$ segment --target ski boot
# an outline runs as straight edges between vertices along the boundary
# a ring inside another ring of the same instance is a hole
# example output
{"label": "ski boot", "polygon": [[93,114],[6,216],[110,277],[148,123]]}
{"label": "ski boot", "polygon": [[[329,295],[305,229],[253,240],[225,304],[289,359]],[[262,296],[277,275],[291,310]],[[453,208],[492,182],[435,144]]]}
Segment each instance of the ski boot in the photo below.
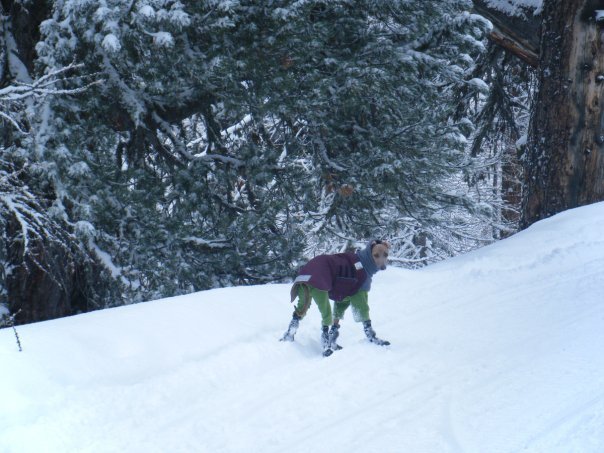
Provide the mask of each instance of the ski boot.
{"label": "ski boot", "polygon": [[337,339],[339,335],[339,324],[333,324],[329,332],[329,336],[330,348],[334,351],[341,350],[342,348],[341,346],[337,344]]}
{"label": "ski boot", "polygon": [[322,354],[325,358],[326,357],[330,356],[333,352],[333,351],[330,346],[329,326],[322,326],[321,341],[322,348],[323,350]]}
{"label": "ski boot", "polygon": [[294,341],[294,336],[297,331],[299,324],[299,320],[303,319],[294,312],[290,323],[288,329],[280,340],[281,341]]}
{"label": "ski boot", "polygon": [[370,342],[380,346],[385,346],[390,345],[390,342],[382,339],[376,336],[376,332],[373,329],[371,324],[371,320],[363,321],[363,325],[364,331],[367,337]]}

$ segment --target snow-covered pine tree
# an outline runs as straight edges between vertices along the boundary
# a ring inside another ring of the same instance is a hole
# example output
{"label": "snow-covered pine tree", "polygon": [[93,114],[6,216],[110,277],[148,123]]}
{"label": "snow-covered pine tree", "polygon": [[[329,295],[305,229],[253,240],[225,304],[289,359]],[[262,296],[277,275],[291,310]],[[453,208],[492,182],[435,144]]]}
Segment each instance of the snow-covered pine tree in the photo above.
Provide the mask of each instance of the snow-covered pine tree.
{"label": "snow-covered pine tree", "polygon": [[[79,103],[58,99],[52,107],[54,131],[46,146],[69,156],[69,166],[65,166],[62,177],[73,206],[71,215],[94,226],[90,240],[124,289],[126,300],[144,299],[228,284],[257,282],[291,275],[293,258],[299,254],[305,239],[294,223],[287,220],[288,203],[279,186],[265,190],[262,184],[276,185],[272,182],[260,181],[257,187],[245,177],[258,168],[265,173],[272,158],[264,148],[255,148],[255,162],[240,155],[240,148],[251,149],[246,138],[239,138],[249,115],[246,104],[222,113],[221,102],[229,101],[230,84],[239,75],[226,73],[233,59],[228,54],[235,39],[237,47],[254,45],[232,35],[234,13],[225,2],[191,2],[139,1],[135,3],[56,1],[52,18],[41,24],[45,38],[39,45],[40,63],[48,67],[64,64],[76,55],[93,72],[105,81]],[[78,173],[69,175],[69,169],[77,164]]]}
{"label": "snow-covered pine tree", "polygon": [[300,32],[295,57],[290,57],[296,113],[302,112],[306,142],[300,148],[312,151],[313,173],[321,175],[307,197],[321,214],[313,226],[325,244],[338,237],[349,239],[376,236],[392,236],[401,261],[408,263],[426,263],[429,253],[450,255],[449,242],[455,232],[468,232],[467,217],[455,213],[470,209],[475,217],[481,213],[459,176],[465,171],[471,171],[473,162],[466,153],[466,138],[472,131],[472,117],[452,115],[459,106],[456,96],[461,89],[477,92],[485,87],[477,80],[470,80],[475,58],[482,50],[481,36],[487,24],[480,18],[466,13],[469,3],[461,1],[435,2],[381,1],[318,3],[313,4],[311,24]]}
{"label": "snow-covered pine tree", "polygon": [[462,175],[473,163],[464,150],[474,127],[469,117],[454,118],[460,87],[481,91],[485,85],[469,79],[486,24],[481,18],[468,14],[469,2],[459,0],[443,1],[264,1],[56,0],[41,28],[37,65],[41,74],[78,62],[93,79],[103,81],[76,98],[51,98],[47,102],[35,143],[56,201],[52,208],[80,231],[80,240],[104,264],[124,302],[181,293],[214,286],[267,281],[290,276],[310,239],[319,251],[353,239],[378,235],[394,236],[409,247],[409,259],[428,246],[433,232],[464,228],[454,214],[462,208],[480,212],[462,184]]}
{"label": "snow-covered pine tree", "polygon": [[39,138],[47,123],[47,100],[55,96],[76,96],[94,82],[88,77],[80,77],[78,65],[58,66],[43,73],[36,73],[33,60],[36,31],[35,21],[28,21],[33,15],[45,13],[44,6],[37,9],[33,2],[8,2],[0,4],[0,276],[0,312],[7,311],[11,320],[20,323],[53,318],[101,307],[97,302],[107,298],[107,289],[101,284],[103,271],[78,237],[80,225],[71,222],[63,213],[63,199],[58,196],[53,175],[53,161],[45,156],[45,149],[39,146]]}

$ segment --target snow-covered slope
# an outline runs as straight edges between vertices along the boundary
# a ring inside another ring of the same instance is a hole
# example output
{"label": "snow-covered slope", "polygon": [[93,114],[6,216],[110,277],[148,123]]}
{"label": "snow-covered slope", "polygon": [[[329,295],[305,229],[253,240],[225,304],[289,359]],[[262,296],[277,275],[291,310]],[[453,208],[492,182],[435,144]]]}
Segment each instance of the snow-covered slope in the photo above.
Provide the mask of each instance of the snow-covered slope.
{"label": "snow-covered slope", "polygon": [[11,329],[0,330],[0,452],[352,452],[604,452],[604,236],[604,203],[560,214],[495,245],[417,272],[391,269],[376,276],[370,298],[373,323],[379,335],[393,342],[387,349],[364,342],[361,326],[345,318],[340,342],[345,348],[327,359],[320,356],[318,311],[313,306],[292,344],[277,341],[289,322],[291,310],[287,285],[229,288],[98,312],[19,328],[24,350],[18,353]]}

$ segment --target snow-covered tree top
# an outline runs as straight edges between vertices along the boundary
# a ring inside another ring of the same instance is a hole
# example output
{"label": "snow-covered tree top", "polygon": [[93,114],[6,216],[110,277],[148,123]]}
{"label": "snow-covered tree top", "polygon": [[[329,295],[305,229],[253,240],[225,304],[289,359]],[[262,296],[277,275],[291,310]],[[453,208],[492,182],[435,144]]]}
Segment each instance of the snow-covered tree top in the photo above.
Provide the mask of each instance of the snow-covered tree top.
{"label": "snow-covered tree top", "polygon": [[488,7],[505,13],[511,16],[525,16],[527,12],[533,11],[534,16],[541,13],[542,9],[543,0],[486,0],[485,2]]}

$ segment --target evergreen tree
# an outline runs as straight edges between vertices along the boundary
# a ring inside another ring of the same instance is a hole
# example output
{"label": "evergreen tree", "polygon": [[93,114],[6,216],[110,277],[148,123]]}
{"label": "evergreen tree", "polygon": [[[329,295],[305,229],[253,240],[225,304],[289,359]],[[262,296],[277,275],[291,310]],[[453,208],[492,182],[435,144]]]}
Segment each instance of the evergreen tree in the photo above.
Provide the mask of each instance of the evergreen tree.
{"label": "evergreen tree", "polygon": [[[484,84],[471,78],[486,22],[468,13],[469,1],[329,1],[181,1],[56,0],[48,18],[42,22],[36,67],[39,74],[48,74],[77,61],[88,78],[72,79],[70,89],[88,88],[76,97],[52,97],[43,101],[28,154],[52,195],[52,212],[79,234],[78,243],[111,274],[112,286],[125,302],[176,294],[222,285],[261,282],[290,277],[304,251],[343,248],[351,240],[377,235],[395,237],[405,260],[426,261],[416,253],[449,232],[467,227],[457,214],[460,209],[482,212],[462,184],[473,163],[465,150],[474,127],[469,116],[459,116],[459,90],[484,91]],[[432,247],[442,254],[452,253],[442,243]]]}

